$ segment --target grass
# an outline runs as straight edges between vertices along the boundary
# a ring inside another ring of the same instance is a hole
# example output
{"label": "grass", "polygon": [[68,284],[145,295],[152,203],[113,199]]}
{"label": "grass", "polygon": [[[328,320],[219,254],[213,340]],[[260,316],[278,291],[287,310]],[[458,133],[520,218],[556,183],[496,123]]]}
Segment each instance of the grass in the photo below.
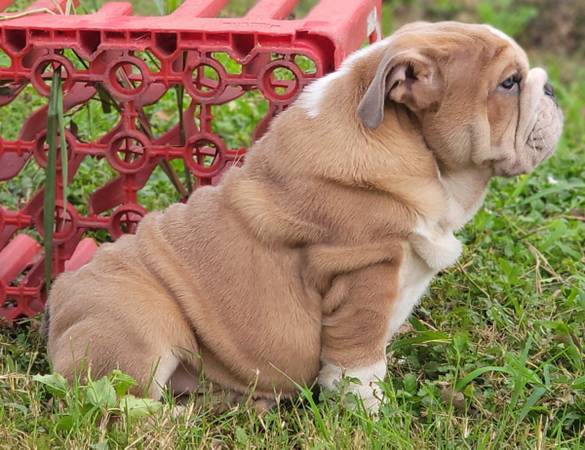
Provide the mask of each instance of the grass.
{"label": "grass", "polygon": [[[339,398],[328,396],[319,403],[304,389],[298,400],[259,417],[251,408],[241,407],[216,415],[205,404],[200,408],[189,402],[186,413],[174,419],[170,411],[173,400],[149,406],[124,394],[129,381],[119,374],[83,385],[64,387],[57,377],[39,378],[34,375],[51,373],[36,319],[26,320],[0,329],[0,448],[291,448],[559,448],[576,449],[585,447],[585,252],[585,68],[577,62],[532,53],[533,64],[544,64],[549,70],[566,117],[565,132],[557,152],[531,175],[508,180],[494,180],[484,207],[460,235],[467,248],[458,264],[437,278],[410,322],[410,327],[389,345],[389,374],[382,386],[387,397],[378,420],[372,420],[361,411],[349,412]],[[245,145],[246,133],[262,115],[264,106],[252,97],[218,111],[217,131],[232,137],[234,146]],[[103,161],[90,160],[69,187],[69,201],[78,206],[110,176]],[[0,184],[0,205],[14,207],[44,180],[43,173],[30,164],[14,182]],[[91,139],[101,135],[112,122],[97,100],[91,106],[71,117]],[[178,196],[161,171],[140,193],[150,209],[163,208]],[[32,104],[41,101],[31,92],[22,92],[27,101],[11,106],[2,123],[2,132],[14,136]],[[167,117],[176,113],[176,99],[172,90],[156,110],[149,111],[163,128]]]}

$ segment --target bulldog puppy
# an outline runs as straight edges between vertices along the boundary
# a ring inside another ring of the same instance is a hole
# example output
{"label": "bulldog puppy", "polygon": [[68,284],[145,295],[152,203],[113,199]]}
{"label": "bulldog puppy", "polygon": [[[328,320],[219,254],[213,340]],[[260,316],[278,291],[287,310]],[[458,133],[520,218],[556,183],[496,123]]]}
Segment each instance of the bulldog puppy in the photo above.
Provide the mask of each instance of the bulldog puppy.
{"label": "bulldog puppy", "polygon": [[324,388],[335,388],[343,374],[359,379],[351,387],[373,411],[381,399],[375,383],[386,374],[385,346],[421,297],[434,275],[457,260],[462,246],[452,234],[469,220],[481,205],[488,182],[495,175],[509,176],[528,172],[552,153],[561,133],[562,117],[543,69],[529,67],[526,54],[512,39],[489,26],[447,23],[417,23],[405,26],[388,38],[351,55],[337,71],[309,85],[294,104],[273,121],[267,134],[252,147],[242,168],[231,168],[218,186],[198,188],[187,202],[145,216],[136,233],[101,247],[91,262],[76,272],[62,274],[55,282],[48,301],[48,351],[55,370],[69,377],[88,365],[94,378],[119,367],[140,382],[135,392],[158,398],[166,385],[177,392],[197,391],[200,373],[224,390],[244,394],[252,387],[254,397],[265,400],[297,394],[298,385],[311,385],[316,379]]}

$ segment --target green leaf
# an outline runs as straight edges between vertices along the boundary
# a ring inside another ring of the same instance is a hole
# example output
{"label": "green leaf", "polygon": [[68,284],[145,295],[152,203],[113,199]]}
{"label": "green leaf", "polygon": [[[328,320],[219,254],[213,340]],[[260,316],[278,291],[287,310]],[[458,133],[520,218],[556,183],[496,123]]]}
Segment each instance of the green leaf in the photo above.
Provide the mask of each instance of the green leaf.
{"label": "green leaf", "polygon": [[104,441],[92,444],[90,447],[90,449],[95,450],[107,450],[109,449],[109,445],[107,440],[104,440]]}
{"label": "green leaf", "polygon": [[117,397],[116,392],[109,379],[104,377],[99,380],[94,382],[90,381],[87,388],[87,401],[94,406],[101,408],[113,408],[116,404]]}
{"label": "green leaf", "polygon": [[21,414],[25,415],[29,414],[29,409],[24,405],[19,403],[9,402],[8,403],[4,403],[0,408],[2,407],[9,408],[19,411]]}
{"label": "green leaf", "polygon": [[66,395],[68,388],[68,384],[64,377],[57,373],[52,374],[42,375],[33,375],[33,381],[43,384],[46,388],[49,393],[56,398],[63,399]]}
{"label": "green leaf", "polygon": [[74,418],[71,414],[67,414],[65,415],[61,415],[57,420],[56,425],[56,429],[60,431],[69,431],[73,429],[75,422]]}
{"label": "green leaf", "polygon": [[453,340],[453,346],[457,352],[459,354],[460,354],[465,350],[468,345],[469,338],[466,332],[459,332],[454,335]]}
{"label": "green leaf", "polygon": [[403,380],[404,390],[409,393],[414,394],[416,393],[417,389],[417,379],[415,374],[409,373],[404,376]]}
{"label": "green leaf", "polygon": [[237,426],[235,431],[235,435],[236,439],[239,444],[246,444],[248,441],[248,436],[246,432],[242,427],[238,426]]}
{"label": "green leaf", "polygon": [[580,376],[582,377],[577,378],[573,381],[572,386],[574,389],[581,390],[585,390],[585,376]]}
{"label": "green leaf", "polygon": [[158,411],[162,408],[162,404],[158,401],[146,398],[137,398],[132,395],[127,395],[120,400],[120,407],[130,418],[137,418],[150,415]]}
{"label": "green leaf", "polygon": [[117,369],[112,371],[108,378],[113,386],[118,397],[124,397],[128,392],[130,388],[137,385],[137,382],[130,376]]}

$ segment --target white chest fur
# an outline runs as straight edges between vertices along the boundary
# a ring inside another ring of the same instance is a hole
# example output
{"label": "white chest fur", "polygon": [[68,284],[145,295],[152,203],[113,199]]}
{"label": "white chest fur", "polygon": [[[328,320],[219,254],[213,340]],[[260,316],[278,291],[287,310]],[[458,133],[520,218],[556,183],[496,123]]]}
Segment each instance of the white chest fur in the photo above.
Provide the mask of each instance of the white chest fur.
{"label": "white chest fur", "polygon": [[393,303],[388,328],[388,339],[389,341],[392,337],[409,316],[416,305],[425,292],[430,282],[437,271],[429,267],[414,251],[410,250],[407,254],[400,270],[399,281],[399,290],[397,300]]}
{"label": "white chest fur", "polygon": [[[438,272],[450,266],[456,262],[462,251],[462,245],[453,234],[453,230],[459,229],[472,217],[482,204],[486,186],[489,176],[482,172],[470,170],[462,172],[456,176],[440,177],[447,196],[447,205],[444,217],[440,221],[421,218],[409,239],[407,246],[405,258],[400,270],[398,297],[392,307],[390,322],[388,328],[388,338],[389,340],[408,317],[423,295],[432,279]],[[470,206],[462,207],[463,203]],[[469,190],[469,186],[476,187]]]}
{"label": "white chest fur", "polygon": [[400,270],[399,281],[399,290],[398,297],[393,304],[388,331],[388,339],[390,339],[410,314],[426,291],[429,284],[436,273],[455,263],[462,251],[462,245],[451,232],[445,232],[437,225],[430,226],[422,221],[416,228],[407,245],[406,255]]}

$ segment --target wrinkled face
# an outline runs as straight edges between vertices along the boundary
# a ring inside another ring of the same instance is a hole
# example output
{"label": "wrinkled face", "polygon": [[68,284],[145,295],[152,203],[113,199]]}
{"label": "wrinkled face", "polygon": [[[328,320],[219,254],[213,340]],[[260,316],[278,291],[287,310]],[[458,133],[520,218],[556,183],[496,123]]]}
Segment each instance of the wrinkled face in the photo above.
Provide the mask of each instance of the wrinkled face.
{"label": "wrinkled face", "polygon": [[530,171],[552,153],[561,133],[563,116],[557,105],[545,71],[539,68],[530,69],[525,52],[508,36],[488,26],[445,22],[433,24],[420,22],[403,27],[380,45],[376,72],[358,108],[358,115],[366,128],[375,128],[383,122],[385,106],[393,105],[410,109],[419,120],[424,138],[442,166],[452,170],[472,165],[492,169],[495,175],[510,176]]}
{"label": "wrinkled face", "polygon": [[510,176],[528,172],[552,153],[559,139],[562,129],[563,115],[555,100],[552,86],[548,83],[546,71],[540,68],[529,69],[523,51],[511,40],[506,53],[511,54],[512,64],[506,67],[503,71],[495,70],[487,97],[487,116],[490,126],[490,134],[491,148],[487,155],[479,155],[477,163],[491,163],[496,175]]}

